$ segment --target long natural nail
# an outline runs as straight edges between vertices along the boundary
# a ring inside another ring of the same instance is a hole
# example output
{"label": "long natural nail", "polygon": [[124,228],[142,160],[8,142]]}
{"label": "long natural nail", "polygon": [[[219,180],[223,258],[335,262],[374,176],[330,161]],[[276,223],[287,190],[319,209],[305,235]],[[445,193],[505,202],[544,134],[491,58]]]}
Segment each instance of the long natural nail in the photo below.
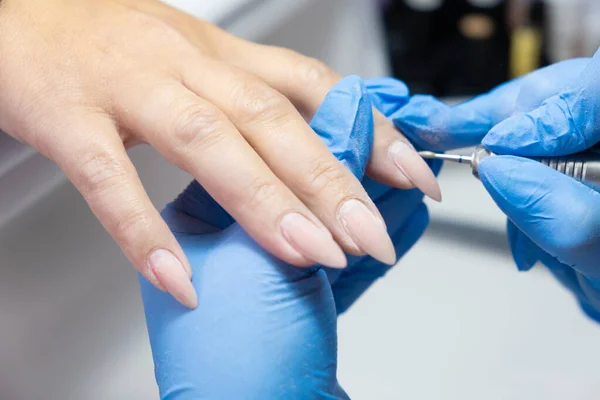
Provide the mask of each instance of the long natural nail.
{"label": "long natural nail", "polygon": [[409,144],[400,140],[396,140],[389,148],[389,153],[392,160],[399,171],[403,175],[426,195],[437,201],[441,201],[441,191],[435,176],[427,164]]}
{"label": "long natural nail", "polygon": [[198,302],[197,295],[188,275],[183,265],[175,255],[169,251],[164,249],[159,249],[152,252],[148,259],[151,270],[155,275],[160,284],[178,301],[189,308],[196,308]]}
{"label": "long natural nail", "polygon": [[384,222],[378,217],[362,202],[354,198],[343,203],[339,209],[338,216],[346,231],[358,248],[380,261],[387,264],[392,265],[396,263],[396,256],[393,244],[389,236]]}
{"label": "long natural nail", "polygon": [[283,235],[293,248],[306,258],[318,264],[334,268],[345,268],[347,264],[346,256],[328,231],[317,226],[302,215],[298,213],[289,213],[282,218],[280,224]]}

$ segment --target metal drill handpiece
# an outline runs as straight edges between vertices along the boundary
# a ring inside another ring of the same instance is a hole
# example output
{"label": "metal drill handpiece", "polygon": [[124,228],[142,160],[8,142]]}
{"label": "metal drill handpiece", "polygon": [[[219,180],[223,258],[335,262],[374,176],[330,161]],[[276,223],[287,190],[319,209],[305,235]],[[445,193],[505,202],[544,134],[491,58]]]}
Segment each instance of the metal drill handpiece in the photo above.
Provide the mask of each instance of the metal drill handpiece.
{"label": "metal drill handpiece", "polygon": [[540,158],[536,160],[549,167],[554,169],[579,181],[583,181],[585,174],[585,162],[582,160],[576,160],[570,159],[566,157],[557,157],[555,158]]}
{"label": "metal drill handpiece", "polygon": [[[600,193],[600,147],[585,152],[567,156],[558,157],[530,158],[573,178]],[[490,156],[495,156],[495,154],[479,145],[474,151],[471,156],[440,154],[426,151],[418,153],[424,158],[429,159],[437,159],[459,163],[465,163],[472,165],[472,172],[475,177],[479,179],[478,167],[481,161]]]}
{"label": "metal drill handpiece", "polygon": [[481,146],[477,146],[479,147],[476,147],[472,155],[473,162],[472,163],[472,172],[474,176],[478,179],[480,179],[479,174],[479,170],[478,172],[480,162],[484,159],[490,156],[494,156],[495,154]]}
{"label": "metal drill handpiece", "polygon": [[589,151],[573,155],[557,157],[533,158],[535,160],[572,178],[599,192],[600,192],[600,153]]}

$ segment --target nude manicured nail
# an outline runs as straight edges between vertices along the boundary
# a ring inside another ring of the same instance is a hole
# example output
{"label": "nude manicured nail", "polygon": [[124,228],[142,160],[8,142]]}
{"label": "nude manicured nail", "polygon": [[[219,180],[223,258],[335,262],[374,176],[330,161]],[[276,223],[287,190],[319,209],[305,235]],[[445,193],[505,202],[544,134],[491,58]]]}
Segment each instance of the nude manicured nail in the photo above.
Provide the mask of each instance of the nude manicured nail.
{"label": "nude manicured nail", "polygon": [[196,308],[198,302],[197,295],[186,270],[183,265],[175,255],[169,251],[164,249],[158,249],[151,253],[149,257],[149,264],[151,269],[161,286],[178,301],[189,308]]}
{"label": "nude manicured nail", "polygon": [[414,148],[404,141],[398,140],[389,147],[389,153],[392,160],[401,174],[411,182],[426,195],[436,201],[441,201],[441,191],[435,176],[429,167],[414,149]]}
{"label": "nude manicured nail", "polygon": [[291,213],[284,216],[280,223],[281,230],[283,235],[293,248],[306,258],[318,264],[334,268],[344,268],[347,264],[346,256],[328,231],[319,227],[302,215],[298,213]]}
{"label": "nude manicured nail", "polygon": [[362,202],[354,198],[343,203],[339,209],[338,216],[346,231],[358,248],[370,255],[374,258],[386,264],[393,265],[397,261],[394,247],[385,225],[383,221],[377,216]]}

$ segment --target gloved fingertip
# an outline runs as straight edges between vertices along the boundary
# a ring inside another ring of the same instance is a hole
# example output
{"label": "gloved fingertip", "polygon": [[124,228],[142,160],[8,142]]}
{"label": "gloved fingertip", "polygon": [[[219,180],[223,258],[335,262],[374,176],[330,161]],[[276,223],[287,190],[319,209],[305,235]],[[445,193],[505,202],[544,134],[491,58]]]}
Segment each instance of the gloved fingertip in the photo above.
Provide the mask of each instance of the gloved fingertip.
{"label": "gloved fingertip", "polygon": [[480,179],[483,184],[492,194],[498,192],[503,192],[507,183],[506,176],[516,169],[515,165],[520,163],[522,159],[512,156],[495,156],[493,157],[487,157],[480,161],[478,167],[478,174]]}
{"label": "gloved fingertip", "polygon": [[387,117],[391,115],[406,104],[409,100],[409,89],[403,82],[394,78],[386,77],[382,77],[378,78],[374,78],[365,80],[366,89],[374,107],[377,109]]}
{"label": "gloved fingertip", "polygon": [[[589,211],[600,207],[600,197],[597,192],[569,177],[536,161],[512,156],[487,157],[479,164],[479,175],[484,186],[498,206],[517,227],[533,242],[550,255],[558,259],[561,263],[569,265],[587,265],[587,259],[594,256],[595,248],[590,245],[594,239],[594,233],[600,223],[600,216]],[[569,201],[569,212],[565,212],[565,199],[578,199]],[[546,261],[539,259],[547,265]]]}
{"label": "gloved fingertip", "polygon": [[400,80],[392,77],[376,77],[374,78],[370,78],[365,80],[365,85],[368,91],[375,91],[380,93],[384,93],[389,92],[396,96],[409,96],[409,90],[406,84]]}
{"label": "gloved fingertip", "polygon": [[[485,158],[479,163],[478,170],[479,177],[482,183],[495,202],[511,221],[515,222],[519,228],[523,229],[522,222],[531,220],[530,215],[537,215],[539,211],[536,207],[536,203],[530,200],[543,195],[545,185],[543,182],[546,175],[554,171],[534,161],[514,156],[495,156]],[[548,170],[537,171],[540,166]]]}
{"label": "gloved fingertip", "polygon": [[440,151],[444,150],[444,142],[449,139],[446,117],[450,112],[450,107],[432,96],[416,95],[411,97],[407,104],[400,108],[390,116],[395,126],[419,148]]}
{"label": "gloved fingertip", "polygon": [[492,125],[489,114],[480,112],[474,108],[474,102],[468,102],[455,106],[451,106],[434,97],[425,95],[414,95],[407,104],[391,116],[397,128],[413,141],[419,148],[436,151],[443,151],[476,145],[480,143],[482,138]]}
{"label": "gloved fingertip", "polygon": [[535,131],[535,125],[531,117],[527,114],[518,114],[503,121],[495,126],[486,134],[482,140],[482,145],[489,150],[498,154],[514,154],[512,155],[527,154],[528,149],[536,145],[537,139],[537,135]]}
{"label": "gloved fingertip", "polygon": [[360,76],[354,75],[350,75],[343,78],[336,83],[329,92],[329,94],[333,95],[336,93],[348,94],[349,93],[354,96],[361,96],[366,93],[366,86],[364,82]]}
{"label": "gloved fingertip", "polygon": [[548,99],[539,107],[527,113],[518,114],[503,121],[491,129],[482,141],[483,145],[490,150],[499,154],[507,154],[527,156],[558,156],[575,153],[587,149],[596,136],[595,130],[585,129],[587,124],[583,122],[587,117],[581,114],[581,101],[577,97],[582,97],[575,89],[555,95]]}

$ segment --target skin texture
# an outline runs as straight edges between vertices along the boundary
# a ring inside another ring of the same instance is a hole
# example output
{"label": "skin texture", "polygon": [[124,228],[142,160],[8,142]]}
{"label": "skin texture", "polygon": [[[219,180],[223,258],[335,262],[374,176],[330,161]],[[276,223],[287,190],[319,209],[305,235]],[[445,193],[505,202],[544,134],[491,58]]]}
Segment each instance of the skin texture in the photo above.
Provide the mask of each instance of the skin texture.
{"label": "skin texture", "polygon": [[[183,251],[148,197],[125,150],[130,146],[147,142],[172,163],[192,174],[215,200],[268,252],[297,267],[319,263],[339,268],[347,265],[343,251],[356,255],[368,253],[385,262],[396,258],[380,214],[357,178],[340,163],[303,119],[311,116],[340,77],[323,64],[290,51],[250,43],[234,37],[207,22],[196,19],[154,0],[4,0],[0,9],[0,128],[58,164],[139,272],[160,289],[165,290],[190,307],[196,306],[196,296],[190,283],[191,269]],[[401,188],[417,187],[439,201],[440,193],[433,174],[406,140],[380,112],[374,112],[375,136],[367,173],[376,180]],[[362,207],[343,207],[345,200],[358,200]],[[356,221],[370,225],[369,234],[355,227]],[[347,209],[360,210],[360,216],[343,214]],[[384,239],[373,242],[373,232]]]}

